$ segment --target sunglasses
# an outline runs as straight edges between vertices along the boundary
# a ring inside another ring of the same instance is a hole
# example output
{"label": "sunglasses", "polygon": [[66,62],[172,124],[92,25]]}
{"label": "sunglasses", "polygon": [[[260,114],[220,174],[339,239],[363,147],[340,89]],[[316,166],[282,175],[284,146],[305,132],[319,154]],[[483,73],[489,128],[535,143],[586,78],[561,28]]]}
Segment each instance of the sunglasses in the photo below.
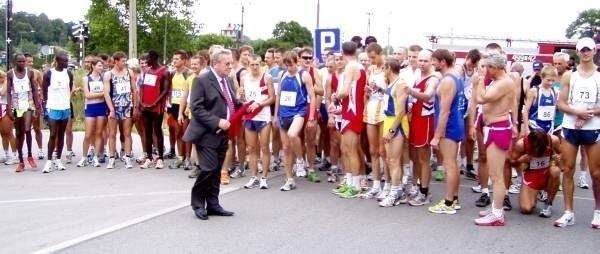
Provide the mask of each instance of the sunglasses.
{"label": "sunglasses", "polygon": [[301,58],[305,60],[311,60],[314,58],[311,56],[302,56]]}

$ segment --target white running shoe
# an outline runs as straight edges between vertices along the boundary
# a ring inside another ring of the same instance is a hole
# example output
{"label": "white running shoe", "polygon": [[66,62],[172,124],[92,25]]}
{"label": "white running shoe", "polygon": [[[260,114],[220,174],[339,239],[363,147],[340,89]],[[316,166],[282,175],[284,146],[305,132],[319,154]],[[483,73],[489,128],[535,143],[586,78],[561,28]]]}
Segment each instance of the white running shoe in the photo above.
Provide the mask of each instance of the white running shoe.
{"label": "white running shoe", "polygon": [[160,169],[164,168],[164,163],[162,159],[158,159],[156,160],[155,169]]}
{"label": "white running shoe", "polygon": [[147,169],[153,166],[153,163],[151,159],[150,158],[146,158],[143,163],[140,167],[140,168],[145,169]]}
{"label": "white running shoe", "polygon": [[[68,164],[72,163],[72,161],[75,156],[74,152],[72,151],[67,151],[67,153],[65,157],[65,162]],[[43,152],[42,155],[43,157]]]}
{"label": "white running shoe", "polygon": [[390,192],[390,191],[389,187],[388,189],[385,188],[376,196],[376,200],[380,202],[381,201],[386,197],[387,197]]}
{"label": "white running shoe", "polygon": [[107,167],[105,168],[110,169],[114,169],[116,161],[116,159],[114,158],[109,158],[109,160],[107,164]]}
{"label": "white running shoe", "polygon": [[587,179],[584,175],[580,175],[577,183],[577,186],[582,189],[589,189],[589,184],[587,183]]}
{"label": "white running shoe", "polygon": [[379,188],[371,187],[368,191],[363,194],[360,194],[359,197],[363,199],[372,199],[376,197],[382,190]]}
{"label": "white running shoe", "polygon": [[396,205],[399,193],[397,192],[390,192],[383,200],[378,203],[380,207],[392,207]]}
{"label": "white running shoe", "polygon": [[247,183],[247,184],[244,185],[244,188],[249,189],[251,189],[259,186],[259,178],[255,176],[252,176]]}
{"label": "white running shoe", "polygon": [[518,184],[514,184],[510,185],[508,192],[511,194],[519,194],[521,189],[521,184],[517,183]]}
{"label": "white running shoe", "polygon": [[[45,159],[45,155],[43,151],[41,149],[39,150],[38,150],[37,154],[37,158],[38,160],[42,160]],[[67,156],[69,155],[68,153]]]}
{"label": "white running shoe", "polygon": [[539,212],[539,217],[548,218],[550,218],[552,214],[551,207],[552,206],[548,204],[544,204],[544,208]]}
{"label": "white running shoe", "polygon": [[260,178],[259,187],[261,189],[268,189],[267,179],[263,177]]}
{"label": "white running shoe", "polygon": [[299,177],[306,177],[307,175],[306,169],[302,166],[299,166],[296,170],[296,176]]}
{"label": "white running shoe", "polygon": [[477,186],[472,186],[471,188],[473,192],[477,193],[481,193],[482,192],[481,189],[481,185],[475,185]]}
{"label": "white running shoe", "polygon": [[66,168],[63,164],[61,160],[62,159],[55,159],[54,162],[55,167],[56,165],[57,170],[62,171],[66,169]]}
{"label": "white running shoe", "polygon": [[97,156],[94,156],[93,159],[93,166],[95,167],[99,167],[101,166],[99,162],[99,160]]}
{"label": "white running shoe", "polygon": [[474,219],[475,224],[479,226],[504,226],[504,214],[500,215],[499,217],[495,215],[495,214],[491,212],[486,215],[486,216]]}
{"label": "white running shoe", "polygon": [[282,191],[288,191],[292,190],[296,188],[296,185],[293,179],[287,179],[285,183],[280,189]]}
{"label": "white running shoe", "polygon": [[570,226],[575,224],[575,220],[574,213],[572,212],[568,212],[566,211],[559,219],[554,222],[554,226],[557,227],[563,227]]}
{"label": "white running shoe", "polygon": [[18,156],[12,156],[7,159],[7,161],[3,164],[8,165],[14,165],[18,163],[19,163],[19,161],[17,157]]}
{"label": "white running shoe", "polygon": [[600,229],[600,210],[594,210],[594,213],[593,218],[591,222],[591,225],[593,229]]}
{"label": "white running shoe", "polygon": [[131,162],[131,157],[127,156],[125,156],[124,159],[125,167],[126,169],[130,169],[134,167],[133,166]]}
{"label": "white running shoe", "polygon": [[44,167],[42,171],[44,173],[50,173],[52,170],[54,165],[54,161],[50,160],[47,160]]}
{"label": "white running shoe", "polygon": [[75,165],[78,167],[85,167],[87,160],[87,158],[83,157],[82,157],[78,163]]}

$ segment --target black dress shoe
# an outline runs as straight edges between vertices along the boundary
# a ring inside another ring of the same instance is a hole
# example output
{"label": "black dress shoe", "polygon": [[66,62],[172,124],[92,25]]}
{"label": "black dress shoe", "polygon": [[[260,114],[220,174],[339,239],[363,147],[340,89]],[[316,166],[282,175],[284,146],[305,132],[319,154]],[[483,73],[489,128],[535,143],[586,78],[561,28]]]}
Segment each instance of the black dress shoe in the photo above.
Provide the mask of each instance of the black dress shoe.
{"label": "black dress shoe", "polygon": [[199,208],[194,211],[196,216],[197,217],[201,220],[208,220],[208,215],[207,210],[206,210],[202,208]]}
{"label": "black dress shoe", "polygon": [[234,214],[234,212],[228,211],[222,208],[219,208],[215,209],[207,209],[207,213],[208,215],[219,216],[233,216]]}

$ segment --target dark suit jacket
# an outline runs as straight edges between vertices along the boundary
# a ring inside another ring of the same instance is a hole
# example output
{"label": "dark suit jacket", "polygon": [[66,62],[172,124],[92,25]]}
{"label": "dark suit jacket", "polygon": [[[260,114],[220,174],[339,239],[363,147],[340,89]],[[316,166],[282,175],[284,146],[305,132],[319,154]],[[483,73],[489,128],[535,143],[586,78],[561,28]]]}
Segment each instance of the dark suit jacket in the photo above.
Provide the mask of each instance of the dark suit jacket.
{"label": "dark suit jacket", "polygon": [[[225,130],[217,133],[219,129],[218,125],[220,119],[227,119],[227,104],[218,79],[212,71],[208,71],[194,79],[192,89],[190,95],[190,103],[189,105],[192,117],[183,137],[184,141],[196,144],[204,147],[217,148],[223,138],[227,138]],[[242,105],[235,97],[232,88],[234,84],[232,79],[228,77],[226,79],[229,89],[230,96],[234,103],[235,108]],[[229,113],[233,115],[234,111]]]}

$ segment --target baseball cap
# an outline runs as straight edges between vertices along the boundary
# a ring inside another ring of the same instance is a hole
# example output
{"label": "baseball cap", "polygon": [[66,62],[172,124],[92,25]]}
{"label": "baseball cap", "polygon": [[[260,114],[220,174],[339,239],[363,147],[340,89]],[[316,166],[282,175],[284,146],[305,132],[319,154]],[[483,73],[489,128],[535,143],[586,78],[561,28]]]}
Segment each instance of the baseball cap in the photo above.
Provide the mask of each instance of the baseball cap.
{"label": "baseball cap", "polygon": [[368,45],[373,42],[376,43],[377,43],[377,39],[373,36],[367,36],[365,39],[365,44]]}
{"label": "baseball cap", "polygon": [[543,67],[543,62],[539,61],[534,61],[533,63],[533,67],[532,67],[534,71],[540,71]]}
{"label": "baseball cap", "polygon": [[577,51],[581,51],[582,49],[587,47],[588,49],[592,50],[596,49],[596,45],[593,39],[588,37],[584,37],[579,40],[576,45],[576,49]]}

